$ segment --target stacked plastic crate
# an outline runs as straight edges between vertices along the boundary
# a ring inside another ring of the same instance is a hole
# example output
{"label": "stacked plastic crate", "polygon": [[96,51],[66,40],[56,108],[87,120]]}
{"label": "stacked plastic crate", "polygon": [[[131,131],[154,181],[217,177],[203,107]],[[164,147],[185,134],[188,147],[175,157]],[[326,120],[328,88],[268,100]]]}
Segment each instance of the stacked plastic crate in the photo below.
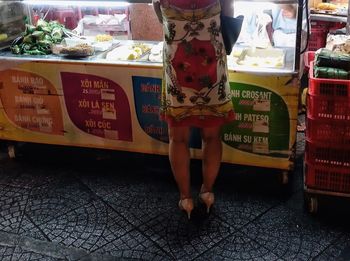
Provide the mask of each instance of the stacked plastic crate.
{"label": "stacked plastic crate", "polygon": [[313,62],[311,64],[309,74],[309,85],[307,101],[306,138],[305,157],[304,182],[305,190],[307,193],[310,212],[316,212],[318,205],[317,195],[322,194],[344,196],[350,197],[350,80],[344,80],[314,78]]}
{"label": "stacked plastic crate", "polygon": [[311,32],[309,41],[308,46],[308,50],[311,51],[315,51],[319,49],[320,48],[325,47],[326,43],[327,34],[329,30],[330,23],[329,22],[319,21],[311,21]]}
{"label": "stacked plastic crate", "polygon": [[341,28],[345,27],[347,25],[344,23],[339,22],[335,22],[321,21],[316,20],[310,22],[311,28],[311,32],[308,44],[308,50],[311,51],[315,51],[326,46],[327,35],[328,33]]}

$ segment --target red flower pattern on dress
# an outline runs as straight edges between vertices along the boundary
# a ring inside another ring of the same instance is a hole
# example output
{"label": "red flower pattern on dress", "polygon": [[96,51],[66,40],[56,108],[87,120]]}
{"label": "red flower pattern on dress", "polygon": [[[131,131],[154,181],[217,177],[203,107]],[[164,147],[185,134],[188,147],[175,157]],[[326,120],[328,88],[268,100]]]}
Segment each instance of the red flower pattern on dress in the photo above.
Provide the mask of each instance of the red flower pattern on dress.
{"label": "red flower pattern on dress", "polygon": [[174,56],[172,60],[172,64],[176,73],[179,85],[199,91],[204,88],[211,88],[213,84],[217,82],[217,62],[215,58],[215,50],[213,46],[210,41],[202,41],[195,38],[188,42],[184,41],[179,44]]}
{"label": "red flower pattern on dress", "polygon": [[220,0],[160,0],[164,24],[165,39],[164,54],[164,82],[162,91],[161,118],[166,120],[170,126],[195,126],[200,127],[217,126],[233,120],[234,115],[230,93],[230,87],[227,80],[227,68],[220,27]]}

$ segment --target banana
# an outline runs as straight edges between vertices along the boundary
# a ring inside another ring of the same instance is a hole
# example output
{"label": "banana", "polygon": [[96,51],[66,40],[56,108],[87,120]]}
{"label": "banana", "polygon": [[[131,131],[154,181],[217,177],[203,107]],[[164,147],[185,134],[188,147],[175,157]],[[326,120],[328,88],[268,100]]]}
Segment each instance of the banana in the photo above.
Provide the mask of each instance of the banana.
{"label": "banana", "polygon": [[5,41],[8,37],[8,35],[4,33],[0,34],[0,42],[3,41]]}

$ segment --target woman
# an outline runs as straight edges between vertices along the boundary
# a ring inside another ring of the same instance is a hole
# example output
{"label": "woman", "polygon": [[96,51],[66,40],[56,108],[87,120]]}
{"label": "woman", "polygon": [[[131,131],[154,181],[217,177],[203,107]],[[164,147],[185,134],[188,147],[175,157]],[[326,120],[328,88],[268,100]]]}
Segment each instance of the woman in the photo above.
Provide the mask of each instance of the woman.
{"label": "woman", "polygon": [[272,25],[273,33],[273,42],[274,46],[285,47],[295,47],[296,43],[296,31],[297,25],[296,27],[297,22],[296,17],[297,12],[296,5],[290,4],[281,4],[276,8],[271,10]]}
{"label": "woman", "polygon": [[180,192],[180,200],[178,204],[180,209],[186,211],[189,219],[194,206],[190,190],[190,178],[189,167],[190,163],[189,138],[191,127],[197,127],[201,129],[202,145],[202,157],[203,183],[200,190],[199,199],[206,205],[208,213],[214,201],[213,186],[219,171],[222,153],[222,145],[220,135],[220,129],[222,125],[234,119],[234,114],[229,85],[225,49],[223,43],[220,26],[220,13],[233,17],[233,0],[153,0],[154,9],[159,20],[163,25],[165,38],[163,55],[164,71],[162,95],[161,117],[167,121],[169,129],[169,157],[172,170]]}

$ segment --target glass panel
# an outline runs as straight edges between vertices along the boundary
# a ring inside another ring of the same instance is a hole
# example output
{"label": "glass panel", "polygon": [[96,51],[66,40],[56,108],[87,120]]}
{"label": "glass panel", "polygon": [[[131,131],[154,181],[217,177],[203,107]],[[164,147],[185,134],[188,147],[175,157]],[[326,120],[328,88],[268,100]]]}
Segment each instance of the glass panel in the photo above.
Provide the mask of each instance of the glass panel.
{"label": "glass panel", "polygon": [[[131,1],[103,0],[105,1],[89,0],[72,1],[62,0],[26,0],[22,1],[0,1],[0,15],[1,19],[0,30],[0,47],[8,47],[14,39],[22,33],[26,32],[25,23],[36,25],[40,19],[48,21],[57,21],[76,35],[80,36],[80,40],[98,35],[109,36],[113,38],[113,47],[125,45],[134,45],[129,41],[122,40],[134,40],[138,41],[136,50],[139,51],[140,42],[146,43],[154,47],[160,64],[161,60],[161,45],[157,45],[163,38],[162,27],[158,21],[150,1]],[[240,35],[232,53],[228,58],[228,64],[230,69],[242,71],[249,71],[285,73],[291,73],[297,69],[295,57],[298,50],[296,37],[297,31],[298,4],[296,0],[280,1],[245,1],[239,0],[234,2],[235,16],[244,15],[244,21]],[[94,44],[96,59],[105,60],[106,54],[100,56],[100,51],[110,50],[109,45]],[[68,38],[65,44],[74,45]],[[14,53],[19,57],[24,52]],[[127,57],[136,56],[132,48],[133,55]],[[54,44],[49,48],[55,48]],[[5,37],[7,41],[1,39]],[[57,49],[52,49],[53,53]],[[82,43],[85,41],[76,41]],[[41,58],[50,58],[46,56]]]}
{"label": "glass panel", "polygon": [[244,19],[241,32],[231,56],[229,56],[229,65],[235,69],[240,70],[266,71],[293,72],[295,68],[295,58],[297,25],[298,5],[290,3],[288,4],[278,4],[270,2],[258,2],[236,1],[234,5],[235,12],[235,16],[243,15]]}
{"label": "glass panel", "polygon": [[53,21],[55,20],[64,25],[67,29],[74,30],[76,34],[88,36],[105,33],[117,36],[127,39],[129,38],[129,23],[128,8],[130,4],[125,1],[54,1],[43,1],[35,0],[33,1],[24,1],[31,13],[31,23],[36,26],[38,19],[43,19],[46,21]]}
{"label": "glass panel", "polygon": [[14,39],[21,35],[24,30],[25,26],[25,20],[26,16],[25,7],[21,2],[13,1],[0,1],[0,49],[6,48]]}

